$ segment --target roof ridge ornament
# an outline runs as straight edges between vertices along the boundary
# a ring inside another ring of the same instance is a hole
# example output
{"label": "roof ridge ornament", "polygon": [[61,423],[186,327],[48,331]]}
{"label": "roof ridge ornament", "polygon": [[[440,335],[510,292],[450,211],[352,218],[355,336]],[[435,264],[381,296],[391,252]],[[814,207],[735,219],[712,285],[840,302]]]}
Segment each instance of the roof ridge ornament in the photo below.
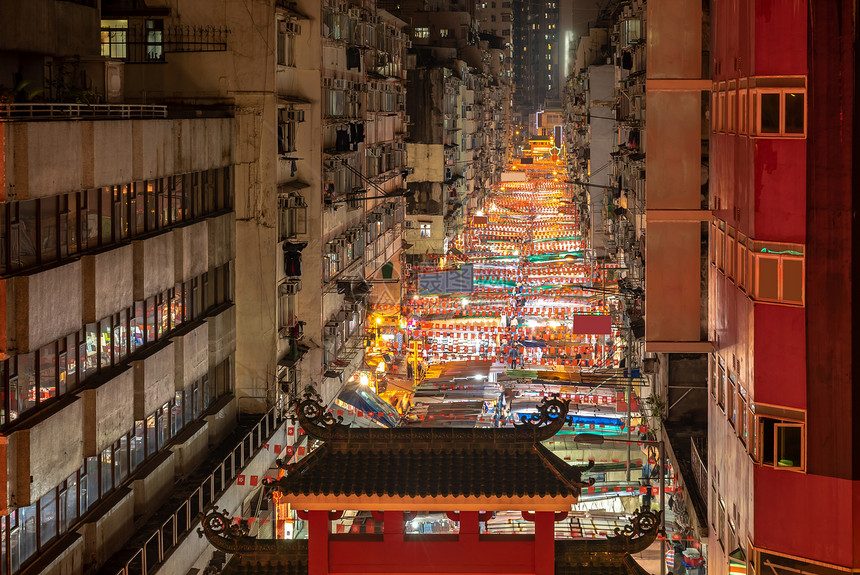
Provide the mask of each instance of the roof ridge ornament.
{"label": "roof ridge ornament", "polygon": [[631,522],[621,527],[614,527],[614,535],[608,537],[608,539],[621,543],[629,543],[644,537],[656,535],[660,529],[661,523],[662,510],[654,511],[644,506],[635,510]]}
{"label": "roof ridge ornament", "polygon": [[301,399],[294,403],[296,417],[303,428],[313,437],[325,440],[332,439],[338,432],[347,430],[349,426],[343,423],[343,417],[339,415],[335,417],[332,413],[326,410],[321,397],[312,386],[308,386],[304,391]]}
{"label": "roof ridge ornament", "polygon": [[522,420],[522,423],[515,424],[515,429],[520,430],[534,430],[535,434],[540,441],[550,438],[560,431],[566,422],[566,417],[569,411],[570,399],[562,400],[556,392],[549,397],[543,397],[541,402],[537,407],[537,413],[533,413],[527,418]]}

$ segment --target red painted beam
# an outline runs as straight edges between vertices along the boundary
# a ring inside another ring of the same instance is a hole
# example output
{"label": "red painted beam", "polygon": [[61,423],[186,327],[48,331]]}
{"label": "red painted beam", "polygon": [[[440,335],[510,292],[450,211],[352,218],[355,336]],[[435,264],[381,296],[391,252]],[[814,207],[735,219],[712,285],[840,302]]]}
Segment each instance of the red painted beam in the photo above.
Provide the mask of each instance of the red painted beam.
{"label": "red painted beam", "polygon": [[[535,542],[530,536],[522,536],[515,540],[511,537],[501,537],[497,540],[488,540],[484,537],[475,537],[473,541],[455,540],[438,536],[424,536],[419,540],[411,539],[394,543],[362,540],[330,540],[329,545],[329,572],[335,574],[345,573],[391,575],[403,573],[466,573],[476,575],[488,574],[511,575],[535,574]],[[551,552],[550,562],[554,559]]]}

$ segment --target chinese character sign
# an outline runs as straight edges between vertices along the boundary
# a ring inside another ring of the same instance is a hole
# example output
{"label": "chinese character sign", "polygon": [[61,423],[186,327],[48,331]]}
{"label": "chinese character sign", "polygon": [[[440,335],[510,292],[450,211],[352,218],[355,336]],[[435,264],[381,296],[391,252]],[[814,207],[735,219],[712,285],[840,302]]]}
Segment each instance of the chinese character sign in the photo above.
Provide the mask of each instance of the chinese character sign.
{"label": "chinese character sign", "polygon": [[446,283],[445,279],[446,273],[442,272],[440,273],[425,273],[419,274],[419,295],[432,295],[446,293]]}
{"label": "chinese character sign", "polygon": [[459,270],[454,270],[446,272],[423,273],[419,275],[419,295],[430,295],[443,294],[457,292],[471,292],[474,290],[473,275],[473,265],[463,265]]}

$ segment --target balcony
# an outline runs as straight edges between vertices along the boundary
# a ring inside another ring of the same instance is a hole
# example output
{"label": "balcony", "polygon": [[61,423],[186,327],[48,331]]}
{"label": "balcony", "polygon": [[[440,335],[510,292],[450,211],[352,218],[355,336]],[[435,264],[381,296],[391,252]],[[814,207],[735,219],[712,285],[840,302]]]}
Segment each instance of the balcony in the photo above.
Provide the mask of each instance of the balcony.
{"label": "balcony", "polygon": [[159,119],[167,117],[167,106],[161,105],[90,104],[64,103],[13,103],[0,105],[0,122],[21,121],[27,121],[90,120],[108,120]]}

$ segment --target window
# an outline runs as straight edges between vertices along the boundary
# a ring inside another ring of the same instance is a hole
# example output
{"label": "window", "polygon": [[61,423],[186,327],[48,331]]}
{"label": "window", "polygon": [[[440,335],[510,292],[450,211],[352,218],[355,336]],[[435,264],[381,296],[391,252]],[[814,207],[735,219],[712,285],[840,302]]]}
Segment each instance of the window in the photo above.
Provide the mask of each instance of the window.
{"label": "window", "polygon": [[302,196],[297,194],[279,198],[279,241],[283,241],[307,233],[307,205]]}
{"label": "window", "polygon": [[754,253],[756,261],[755,278],[755,298],[764,301],[777,301],[790,304],[803,305],[804,299],[804,259],[801,255],[770,253],[759,251]]}
{"label": "window", "polygon": [[759,416],[759,428],[761,440],[761,463],[779,469],[803,470],[805,466],[805,451],[804,438],[805,432],[803,423],[768,417]]}
{"label": "window", "polygon": [[449,37],[450,34],[451,36],[451,31],[452,30],[443,28],[439,30],[440,37],[444,38]]}
{"label": "window", "polygon": [[0,203],[0,236],[4,240],[0,246],[0,274],[20,271],[65,260],[78,254],[118,243],[175,225],[192,217],[201,217],[229,206],[229,168],[184,174],[155,180],[109,186],[38,199]]}
{"label": "window", "polygon": [[147,59],[153,61],[161,61],[164,59],[163,38],[163,30],[164,24],[163,20],[146,20],[146,41]]}
{"label": "window", "polygon": [[128,20],[101,20],[101,55],[108,58],[123,59],[127,58]]}
{"label": "window", "polygon": [[304,121],[304,111],[291,107],[278,109],[279,118],[278,123],[278,153],[281,155],[289,154],[295,152],[297,148],[297,123]]}
{"label": "window", "polygon": [[728,384],[725,391],[726,407],[726,413],[729,418],[729,422],[734,426],[736,426],[736,407],[735,403],[736,395],[736,379],[734,373],[729,373],[728,380]]}
{"label": "window", "polygon": [[755,79],[757,87],[753,92],[753,129],[757,135],[765,137],[804,137],[806,132],[806,99],[805,78],[771,78],[763,77]]}
{"label": "window", "polygon": [[278,307],[279,329],[284,331],[288,330],[296,323],[295,294],[296,282],[284,282],[278,286]]}
{"label": "window", "polygon": [[419,223],[419,237],[424,238],[431,238],[431,223]]}
{"label": "window", "polygon": [[722,358],[720,358],[719,361],[717,388],[717,402],[720,407],[724,409],[725,393],[727,382],[726,372]]}
{"label": "window", "polygon": [[300,25],[296,22],[288,22],[280,19],[277,24],[278,25],[277,46],[277,64],[282,66],[295,67],[295,57],[294,36],[301,31]]}
{"label": "window", "polygon": [[414,37],[417,38],[429,38],[429,28],[425,27],[416,27],[414,30]]}

